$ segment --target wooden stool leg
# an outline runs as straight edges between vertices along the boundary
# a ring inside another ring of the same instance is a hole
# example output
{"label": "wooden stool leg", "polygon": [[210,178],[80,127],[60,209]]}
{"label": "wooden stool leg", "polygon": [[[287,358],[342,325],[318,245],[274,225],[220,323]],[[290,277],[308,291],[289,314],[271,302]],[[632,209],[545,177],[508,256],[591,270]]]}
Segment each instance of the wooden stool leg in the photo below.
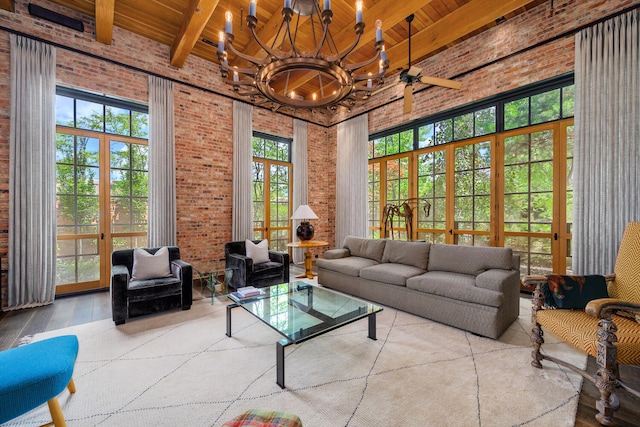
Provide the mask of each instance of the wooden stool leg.
{"label": "wooden stool leg", "polygon": [[73,379],[71,379],[67,387],[70,393],[75,393],[76,391],[75,383],[74,383]]}
{"label": "wooden stool leg", "polygon": [[66,423],[64,419],[60,405],[57,399],[55,397],[47,402],[49,407],[50,412],[53,422],[54,427],[66,427]]}

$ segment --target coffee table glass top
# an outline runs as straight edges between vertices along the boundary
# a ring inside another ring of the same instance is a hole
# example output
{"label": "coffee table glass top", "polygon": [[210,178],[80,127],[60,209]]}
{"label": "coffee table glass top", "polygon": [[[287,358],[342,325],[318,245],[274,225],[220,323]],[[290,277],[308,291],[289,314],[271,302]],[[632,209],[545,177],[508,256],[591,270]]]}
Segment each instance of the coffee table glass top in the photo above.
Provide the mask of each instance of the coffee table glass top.
{"label": "coffee table glass top", "polygon": [[265,293],[252,298],[240,299],[232,294],[227,295],[231,300],[280,333],[293,343],[298,343],[383,310],[382,308],[368,302],[302,281],[293,282],[262,288]]}

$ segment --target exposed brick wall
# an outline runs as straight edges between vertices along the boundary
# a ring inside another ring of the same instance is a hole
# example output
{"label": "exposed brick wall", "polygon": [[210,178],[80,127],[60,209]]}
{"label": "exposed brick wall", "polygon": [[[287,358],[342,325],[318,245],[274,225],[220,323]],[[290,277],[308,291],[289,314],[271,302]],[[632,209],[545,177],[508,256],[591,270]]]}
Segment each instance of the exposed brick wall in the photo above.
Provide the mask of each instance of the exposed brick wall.
{"label": "exposed brick wall", "polygon": [[[222,82],[216,65],[194,56],[188,58],[182,69],[169,66],[169,48],[115,27],[111,46],[94,41],[93,19],[65,9],[46,0],[32,0],[32,2],[82,20],[86,30],[81,33],[31,17],[27,11],[28,0],[16,0],[15,14],[0,9],[0,26],[97,56],[93,57],[61,48],[57,49],[57,79],[62,84],[147,103],[147,74],[152,73],[176,80],[175,89],[175,116],[178,243],[186,259],[199,267],[219,268],[222,264],[224,243],[231,239],[232,178],[232,91]],[[447,77],[462,74],[463,88],[460,92],[433,87],[415,94],[412,114],[402,115],[402,87],[383,92],[364,106],[353,109],[351,115],[369,111],[369,128],[371,132],[389,128],[411,120],[481,99],[485,97],[573,70],[573,37],[566,37],[469,74],[464,72],[630,6],[640,4],[640,0],[574,0],[554,3],[553,17],[548,2],[418,64],[426,74]],[[308,124],[309,201],[320,218],[314,222],[317,238],[328,241],[333,248],[335,220],[335,189],[336,124],[349,116],[344,112],[331,116],[320,112],[313,116],[305,112],[298,112],[301,118],[318,124]],[[10,53],[8,32],[0,29],[0,180],[0,254],[8,249],[9,118],[9,75]],[[253,129],[289,137],[293,135],[293,119],[289,116],[254,107]],[[1,305],[6,306],[6,277],[2,277]],[[392,98],[399,100],[383,106]]]}

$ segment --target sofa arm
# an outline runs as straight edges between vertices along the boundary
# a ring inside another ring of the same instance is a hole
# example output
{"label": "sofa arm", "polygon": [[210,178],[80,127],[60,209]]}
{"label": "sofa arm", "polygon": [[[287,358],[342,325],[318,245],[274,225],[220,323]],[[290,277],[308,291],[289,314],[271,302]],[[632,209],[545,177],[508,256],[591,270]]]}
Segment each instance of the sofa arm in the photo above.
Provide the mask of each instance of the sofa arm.
{"label": "sofa arm", "polygon": [[236,289],[244,286],[251,277],[253,270],[253,261],[251,258],[235,253],[229,253],[226,258],[226,262],[225,269],[232,269],[231,279],[228,284],[228,285]]}
{"label": "sofa arm", "polygon": [[173,276],[181,280],[182,286],[182,309],[185,310],[189,309],[192,303],[193,277],[192,266],[181,259],[177,259],[171,262],[171,269]]}
{"label": "sofa arm", "polygon": [[516,270],[490,269],[476,276],[476,286],[480,288],[492,290],[504,293],[507,289],[504,288],[507,286],[513,286],[519,289],[519,272]]}
{"label": "sofa arm", "polygon": [[271,249],[268,253],[269,257],[272,262],[277,262],[283,264],[284,266],[288,266],[289,264],[289,255],[287,252],[271,251]]}
{"label": "sofa arm", "polygon": [[607,318],[612,314],[620,310],[636,314],[636,319],[640,311],[640,305],[628,301],[611,298],[602,298],[590,301],[585,308],[585,312],[590,316],[596,318],[603,319]]}
{"label": "sofa arm", "polygon": [[323,253],[323,257],[326,259],[336,259],[345,258],[351,255],[349,249],[343,248],[337,248],[339,249],[334,249],[328,250]]}
{"label": "sofa arm", "polygon": [[127,266],[123,265],[113,265],[111,273],[111,291],[112,313],[112,318],[116,325],[124,323],[127,317],[127,290],[130,277]]}

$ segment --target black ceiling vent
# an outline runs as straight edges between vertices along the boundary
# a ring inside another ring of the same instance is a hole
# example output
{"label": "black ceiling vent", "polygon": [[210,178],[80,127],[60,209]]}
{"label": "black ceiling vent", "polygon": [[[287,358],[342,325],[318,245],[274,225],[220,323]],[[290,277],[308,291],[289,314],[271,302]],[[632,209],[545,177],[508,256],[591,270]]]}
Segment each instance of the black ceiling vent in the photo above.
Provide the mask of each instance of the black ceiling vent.
{"label": "black ceiling vent", "polygon": [[75,30],[82,32],[84,32],[84,25],[82,21],[78,20],[44,8],[40,6],[29,3],[28,10],[31,15],[37,17],[50,21]]}

